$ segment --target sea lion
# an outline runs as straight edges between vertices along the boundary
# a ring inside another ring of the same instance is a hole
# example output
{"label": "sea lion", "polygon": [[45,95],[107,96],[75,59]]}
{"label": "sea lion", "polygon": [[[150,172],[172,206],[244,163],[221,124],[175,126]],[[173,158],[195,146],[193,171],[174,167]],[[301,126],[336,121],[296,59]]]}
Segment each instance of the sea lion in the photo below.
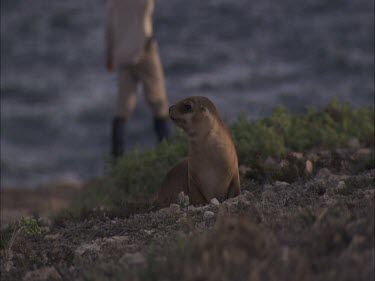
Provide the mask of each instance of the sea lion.
{"label": "sea lion", "polygon": [[162,205],[166,205],[177,201],[178,194],[182,191],[189,196],[190,204],[197,205],[209,203],[211,199],[216,198],[220,201],[239,195],[240,191],[240,182],[238,168],[238,161],[236,151],[232,140],[215,106],[208,98],[200,96],[192,96],[178,102],[169,108],[169,115],[174,124],[183,129],[188,138],[188,157],[177,164],[168,172],[161,186],[158,196],[158,202]]}

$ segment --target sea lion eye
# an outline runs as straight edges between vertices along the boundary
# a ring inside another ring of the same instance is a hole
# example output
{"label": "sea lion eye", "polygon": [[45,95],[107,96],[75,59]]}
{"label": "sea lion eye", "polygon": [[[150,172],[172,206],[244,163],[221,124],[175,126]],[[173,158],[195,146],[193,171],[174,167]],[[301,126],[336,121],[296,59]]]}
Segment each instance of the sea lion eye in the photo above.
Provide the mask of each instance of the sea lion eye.
{"label": "sea lion eye", "polygon": [[189,104],[184,104],[184,108],[186,112],[191,112],[192,110],[192,106]]}

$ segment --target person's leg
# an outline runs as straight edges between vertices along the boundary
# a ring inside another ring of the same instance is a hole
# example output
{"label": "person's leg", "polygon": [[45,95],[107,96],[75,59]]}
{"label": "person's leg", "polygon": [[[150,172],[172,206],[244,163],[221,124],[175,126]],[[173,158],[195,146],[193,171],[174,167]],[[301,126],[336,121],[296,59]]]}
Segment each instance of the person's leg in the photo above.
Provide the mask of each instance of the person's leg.
{"label": "person's leg", "polygon": [[123,154],[125,146],[125,124],[133,112],[135,107],[136,101],[137,80],[133,73],[132,68],[128,67],[121,67],[118,71],[118,95],[117,99],[115,115],[112,122],[112,155],[115,157],[121,156]]}
{"label": "person's leg", "polygon": [[170,133],[168,114],[168,108],[169,106],[165,88],[164,75],[156,41],[152,40],[146,45],[148,45],[146,49],[145,54],[137,69],[140,78],[143,82],[143,88],[146,100],[150,106],[152,110],[154,118],[154,129],[158,139],[160,141],[165,138],[169,137]]}

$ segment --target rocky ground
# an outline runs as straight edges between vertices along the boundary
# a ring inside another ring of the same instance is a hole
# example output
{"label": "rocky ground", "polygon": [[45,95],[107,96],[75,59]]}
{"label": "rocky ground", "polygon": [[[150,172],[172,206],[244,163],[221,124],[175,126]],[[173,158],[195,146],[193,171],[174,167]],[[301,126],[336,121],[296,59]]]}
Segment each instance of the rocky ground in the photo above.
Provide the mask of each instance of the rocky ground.
{"label": "rocky ground", "polygon": [[[254,167],[241,167],[242,181],[242,195],[220,203],[216,200],[205,206],[188,206],[188,197],[181,195],[178,203],[164,209],[136,214],[124,218],[114,217],[104,213],[79,219],[62,218],[53,220],[39,219],[36,231],[21,231],[18,227],[12,230],[10,242],[6,244],[1,254],[1,280],[289,280],[374,280],[374,226],[375,190],[374,183],[375,173],[372,149],[354,149],[308,153],[294,153],[283,159],[270,158]],[[264,164],[269,169],[259,169]]]}

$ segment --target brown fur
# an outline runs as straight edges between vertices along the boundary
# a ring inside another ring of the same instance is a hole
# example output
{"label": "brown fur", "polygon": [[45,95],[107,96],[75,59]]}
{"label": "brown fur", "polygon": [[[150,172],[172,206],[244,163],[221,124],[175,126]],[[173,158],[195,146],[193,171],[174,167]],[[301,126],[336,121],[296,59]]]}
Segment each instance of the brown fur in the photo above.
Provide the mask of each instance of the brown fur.
{"label": "brown fur", "polygon": [[170,117],[175,124],[183,129],[188,136],[189,150],[188,157],[171,169],[167,174],[162,184],[158,197],[159,204],[166,205],[177,201],[177,195],[182,191],[189,196],[190,204],[196,205],[209,203],[211,199],[216,198],[221,201],[239,195],[240,191],[240,185],[237,155],[231,138],[222,121],[214,104],[206,97],[194,96],[185,99],[170,107]]}

